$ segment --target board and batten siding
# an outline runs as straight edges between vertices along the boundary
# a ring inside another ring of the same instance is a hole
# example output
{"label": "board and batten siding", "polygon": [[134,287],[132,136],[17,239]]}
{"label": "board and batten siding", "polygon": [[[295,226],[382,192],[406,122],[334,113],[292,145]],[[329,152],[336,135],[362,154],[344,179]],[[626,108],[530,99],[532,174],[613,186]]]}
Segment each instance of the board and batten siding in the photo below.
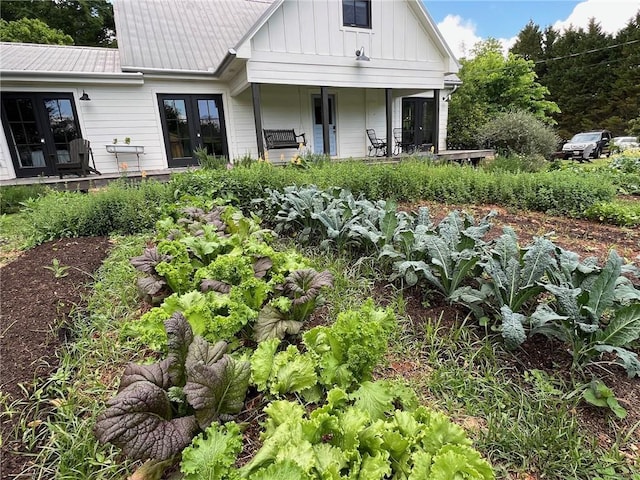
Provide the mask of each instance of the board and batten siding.
{"label": "board and batten siding", "polygon": [[[297,84],[342,87],[387,88],[443,88],[443,73],[448,69],[449,61],[436,40],[419,19],[415,6],[404,0],[385,1],[372,0],[372,29],[346,27],[342,25],[341,1],[337,0],[286,0],[256,33],[252,39],[251,57],[247,64],[247,78],[249,82],[289,84],[294,77]],[[355,51],[363,47],[370,61],[356,61]]]}

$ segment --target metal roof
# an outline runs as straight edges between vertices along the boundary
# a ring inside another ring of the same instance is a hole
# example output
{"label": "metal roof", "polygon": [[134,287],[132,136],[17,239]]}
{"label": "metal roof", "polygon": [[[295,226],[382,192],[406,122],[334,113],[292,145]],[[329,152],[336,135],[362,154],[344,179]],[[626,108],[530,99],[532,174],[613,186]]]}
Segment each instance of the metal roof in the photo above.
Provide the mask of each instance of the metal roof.
{"label": "metal roof", "polygon": [[67,72],[90,73],[121,73],[118,49],[112,48],[103,48],[68,46],[18,43],[0,42],[0,70],[4,71],[27,72]]}
{"label": "metal roof", "polygon": [[117,36],[123,70],[128,71],[144,70],[202,72],[214,72],[219,66],[230,49],[234,47],[270,7],[274,0],[114,0],[114,11]]}

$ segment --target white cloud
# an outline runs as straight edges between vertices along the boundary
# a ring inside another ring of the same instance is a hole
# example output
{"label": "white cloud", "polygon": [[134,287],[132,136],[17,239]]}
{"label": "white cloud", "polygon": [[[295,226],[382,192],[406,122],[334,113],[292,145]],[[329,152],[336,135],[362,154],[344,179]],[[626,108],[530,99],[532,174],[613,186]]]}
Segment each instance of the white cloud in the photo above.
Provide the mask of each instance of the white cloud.
{"label": "white cloud", "polygon": [[454,54],[457,58],[466,57],[475,44],[483,39],[476,34],[476,27],[474,23],[457,15],[447,15],[437,26]]}
{"label": "white cloud", "polygon": [[601,26],[604,32],[614,34],[624,27],[640,8],[640,2],[637,0],[587,0],[576,5],[567,19],[558,21],[552,26],[558,30],[564,30],[568,28],[572,25],[576,29],[581,27],[586,29],[590,18],[594,18]]}
{"label": "white cloud", "polygon": [[[595,18],[600,24],[604,32],[614,34],[625,26],[640,8],[640,0],[586,0],[576,5],[567,19],[559,20],[552,26],[556,29],[563,30],[571,25],[575,28],[587,28],[590,18]],[[451,14],[446,16],[444,20],[437,25],[443,36],[457,58],[470,57],[471,50],[476,43],[486,39],[477,35],[475,22]],[[510,38],[498,38],[503,46],[503,50],[506,54],[516,41],[517,35]],[[544,30],[548,25],[539,25]]]}
{"label": "white cloud", "polygon": [[[472,21],[464,19],[457,15],[447,15],[444,20],[436,25],[445,39],[445,40],[457,58],[471,58],[471,51],[475,44],[487,39],[481,37],[476,34],[476,26]],[[502,38],[498,39],[502,44],[505,55],[517,39],[513,37],[509,39]]]}

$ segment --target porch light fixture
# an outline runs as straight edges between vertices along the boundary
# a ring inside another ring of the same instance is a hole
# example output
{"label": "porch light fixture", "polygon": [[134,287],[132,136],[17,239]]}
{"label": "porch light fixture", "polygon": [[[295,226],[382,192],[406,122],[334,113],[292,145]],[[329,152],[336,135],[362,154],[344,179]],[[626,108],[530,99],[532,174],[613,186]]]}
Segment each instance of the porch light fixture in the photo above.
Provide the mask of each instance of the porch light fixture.
{"label": "porch light fixture", "polygon": [[84,89],[83,88],[83,93],[79,100],[84,101],[88,101],[92,100],[90,98]]}
{"label": "porch light fixture", "polygon": [[364,47],[361,47],[358,51],[357,49],[355,53],[356,57],[356,61],[370,61],[370,58],[365,54]]}

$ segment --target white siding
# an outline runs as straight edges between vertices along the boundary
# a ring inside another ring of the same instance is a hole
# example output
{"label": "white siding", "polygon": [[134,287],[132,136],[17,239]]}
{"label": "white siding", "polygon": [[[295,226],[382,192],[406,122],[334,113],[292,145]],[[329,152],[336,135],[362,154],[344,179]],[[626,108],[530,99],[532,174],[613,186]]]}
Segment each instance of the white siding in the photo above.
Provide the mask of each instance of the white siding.
{"label": "white siding", "polygon": [[9,150],[8,143],[5,136],[4,129],[0,128],[0,179],[10,179],[15,178],[15,173]]}
{"label": "white siding", "polygon": [[[445,53],[427,30],[413,7],[406,0],[372,0],[372,29],[359,29],[342,26],[341,0],[286,0],[252,39],[252,53],[247,68],[249,82],[289,84],[294,77],[297,84],[323,86],[383,88],[442,88],[446,61]],[[355,51],[363,46],[370,62],[356,61]]]}
{"label": "white siding", "polygon": [[[144,145],[145,152],[140,158],[140,170],[166,169],[168,165],[157,98],[157,94],[222,94],[230,156],[234,158],[248,153],[257,154],[250,90],[232,99],[225,85],[205,80],[169,79],[157,77],[147,79],[143,85],[114,85],[98,84],[85,88],[91,98],[90,102],[78,102],[84,88],[59,87],[59,85],[42,83],[37,87],[18,85],[3,88],[3,91],[45,91],[66,92],[74,94],[78,119],[83,136],[90,141],[97,169],[103,173],[118,173],[118,163],[126,162],[130,170],[138,168],[135,154],[119,154],[117,163],[114,154],[106,152],[106,148],[116,137],[121,144],[125,137],[131,137],[131,145]],[[7,141],[3,133],[0,139],[0,179],[13,179],[15,175]]]}

